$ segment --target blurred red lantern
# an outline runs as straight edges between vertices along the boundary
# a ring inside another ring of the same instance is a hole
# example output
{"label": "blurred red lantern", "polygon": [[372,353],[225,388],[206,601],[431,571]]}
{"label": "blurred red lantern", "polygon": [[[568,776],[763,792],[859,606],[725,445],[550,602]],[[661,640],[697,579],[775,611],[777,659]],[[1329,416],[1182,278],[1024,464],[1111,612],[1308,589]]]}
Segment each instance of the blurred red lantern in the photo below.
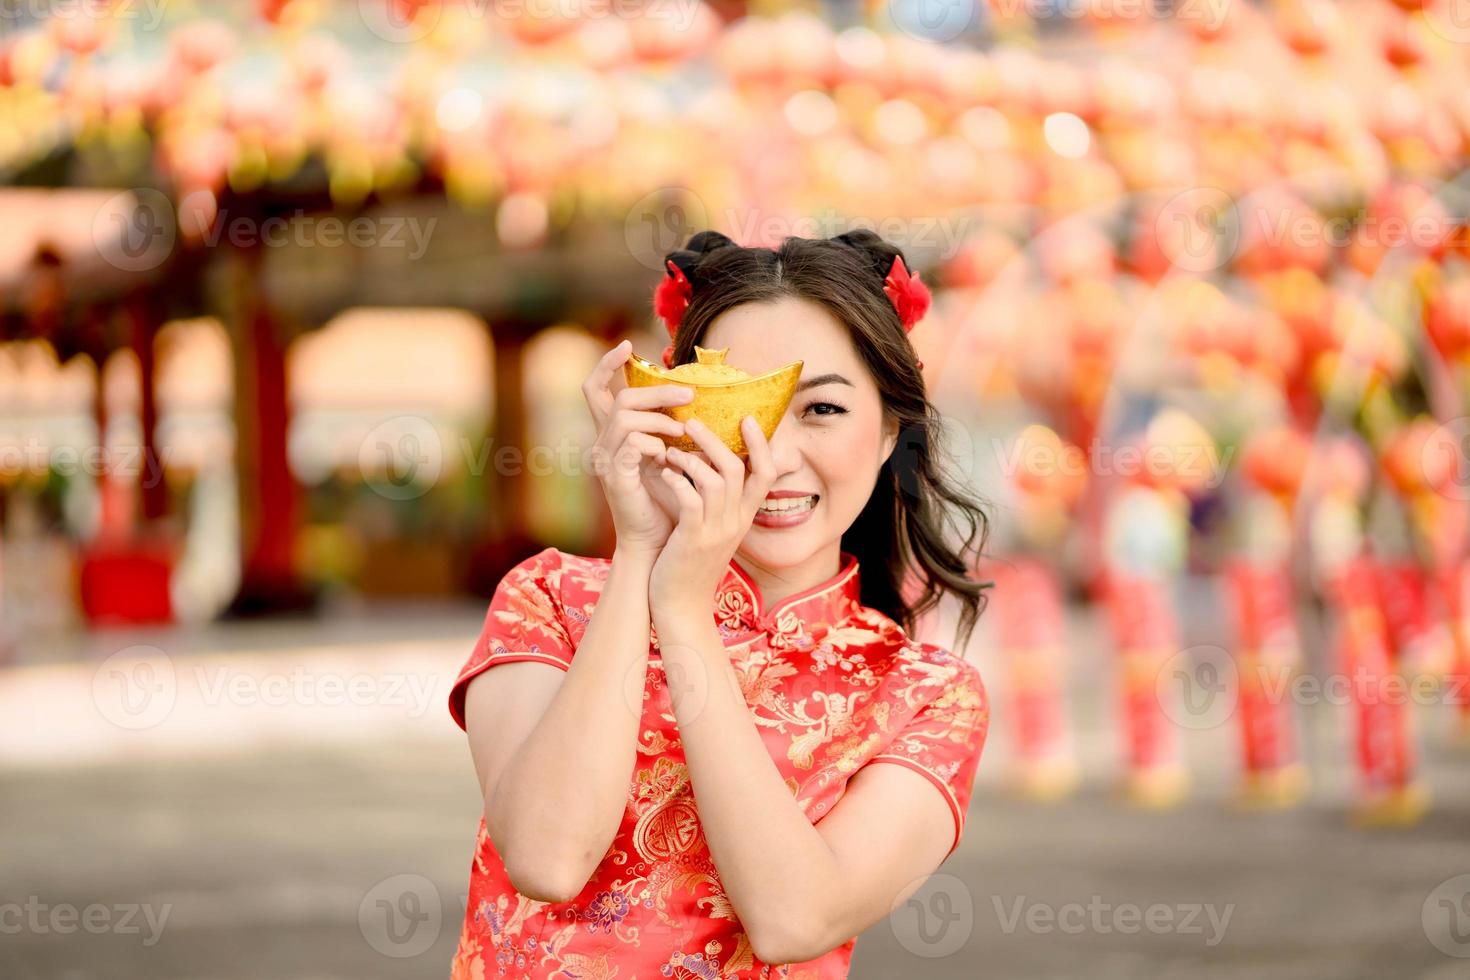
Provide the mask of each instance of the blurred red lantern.
{"label": "blurred red lantern", "polygon": [[347,63],[347,55],[341,44],[329,36],[315,34],[301,38],[291,52],[292,67],[299,86],[308,93],[317,93],[323,90]]}
{"label": "blurred red lantern", "polygon": [[257,0],[257,9],[260,17],[273,25],[280,24],[286,10],[293,0]]}
{"label": "blurred red lantern", "polygon": [[1003,270],[1016,259],[1020,250],[1014,240],[1008,235],[994,228],[986,228],[965,243],[955,255],[941,268],[940,279],[947,286],[953,288],[977,288],[986,286]]}
{"label": "blurred red lantern", "polygon": [[1080,448],[1068,442],[1047,426],[1035,424],[1026,427],[1017,436],[1012,449],[1014,464],[1013,481],[1022,492],[1035,497],[1053,498],[1067,506],[1079,500],[1086,485],[1088,467],[1086,457]]}
{"label": "blurred red lantern", "polygon": [[173,53],[179,64],[191,73],[203,73],[219,64],[233,51],[236,37],[230,27],[218,21],[200,20],[182,25],[171,33],[170,38]]}
{"label": "blurred red lantern", "polygon": [[670,11],[657,5],[640,11],[628,20],[632,49],[635,59],[651,63],[678,61],[692,57],[705,49],[717,33],[718,19],[704,3],[678,5],[681,17],[670,17]]}
{"label": "blurred red lantern", "polygon": [[1426,58],[1428,49],[1424,35],[1424,27],[1421,19],[1390,10],[1378,29],[1380,33],[1379,42],[1383,57],[1396,68],[1402,70],[1420,64]]}
{"label": "blurred red lantern", "polygon": [[1369,484],[1372,471],[1370,460],[1360,444],[1356,440],[1340,438],[1314,445],[1313,472],[1315,476],[1314,482],[1320,492],[1341,496],[1355,500],[1361,499]]}
{"label": "blurred red lantern", "polygon": [[1347,262],[1364,275],[1374,275],[1387,252],[1398,250],[1405,254],[1425,255],[1437,262],[1442,259],[1453,240],[1454,222],[1445,206],[1428,187],[1412,180],[1388,183],[1377,191],[1365,210],[1362,221],[1353,230],[1346,252]]}
{"label": "blurred red lantern", "polygon": [[1239,28],[1241,17],[1237,11],[1238,5],[1231,3],[1225,3],[1212,8],[1208,12],[1209,16],[1196,16],[1187,18],[1189,28],[1199,41],[1210,43],[1227,39]]}
{"label": "blurred red lantern", "polygon": [[83,4],[63,15],[51,17],[47,22],[58,45],[72,54],[84,58],[94,53],[103,45],[111,31],[111,24],[106,14],[99,11],[96,4]]}
{"label": "blurred red lantern", "polygon": [[1426,332],[1437,351],[1447,359],[1460,359],[1470,355],[1470,278],[1461,278],[1442,283],[1432,292],[1427,301],[1424,315]]}
{"label": "blurred red lantern", "polygon": [[577,47],[583,59],[595,70],[607,72],[627,63],[632,58],[632,45],[631,32],[626,21],[618,17],[598,17],[585,20],[577,35]]}
{"label": "blurred red lantern", "polygon": [[1070,220],[1042,231],[1037,241],[1042,270],[1057,282],[1065,283],[1087,279],[1108,279],[1114,274],[1115,251],[1111,241],[1103,231],[1091,222]]}
{"label": "blurred red lantern", "polygon": [[773,21],[771,39],[774,43],[772,66],[776,75],[790,86],[820,85],[830,83],[838,74],[833,34],[827,24],[816,17],[800,14],[792,14]]}
{"label": "blurred red lantern", "polygon": [[1326,267],[1330,254],[1327,225],[1322,215],[1298,195],[1282,187],[1268,187],[1255,192],[1237,205],[1241,221],[1240,241],[1234,264],[1243,275],[1257,276],[1293,267],[1301,267],[1318,274]]}
{"label": "blurred red lantern", "polygon": [[497,16],[505,25],[511,36],[521,43],[534,46],[545,45],[571,34],[581,26],[582,20],[579,5],[532,3],[516,3],[509,5],[501,4],[497,10]]}
{"label": "blurred red lantern", "polygon": [[1410,497],[1426,491],[1439,491],[1450,485],[1456,477],[1457,453],[1425,451],[1440,428],[1432,418],[1421,415],[1399,430],[1388,440],[1381,453],[1381,460],[1384,474],[1401,494]]}
{"label": "blurred red lantern", "polygon": [[189,189],[207,189],[217,194],[223,187],[228,170],[234,156],[236,144],[235,137],[224,129],[209,129],[178,135],[160,145],[160,150],[165,159],[167,170],[173,175],[176,185]]}
{"label": "blurred red lantern", "polygon": [[1241,471],[1246,480],[1263,489],[1280,496],[1293,496],[1299,488],[1311,456],[1311,444],[1309,439],[1299,431],[1287,426],[1278,426],[1259,433],[1248,439],[1243,448],[1241,462]]}
{"label": "blurred red lantern", "polygon": [[759,18],[746,18],[737,22],[721,34],[714,56],[715,61],[725,75],[737,84],[764,84],[773,81],[778,73],[775,32],[771,21]]}
{"label": "blurred red lantern", "polygon": [[1298,54],[1309,57],[1322,54],[1331,44],[1339,23],[1338,13],[1333,4],[1324,0],[1283,0],[1278,9],[1277,28],[1283,40]]}
{"label": "blurred red lantern", "polygon": [[1338,337],[1334,330],[1333,309],[1334,305],[1332,292],[1320,278],[1306,268],[1296,267],[1261,278],[1259,284],[1268,307],[1284,321],[1298,341],[1303,358],[1309,360],[1321,352],[1338,347]]}
{"label": "blurred red lantern", "polygon": [[1169,408],[1160,412],[1150,421],[1141,440],[1141,447],[1145,463],[1137,472],[1137,481],[1146,485],[1176,489],[1187,494],[1207,486],[1216,475],[1211,461],[1218,459],[1214,440],[1199,422],[1181,410]]}

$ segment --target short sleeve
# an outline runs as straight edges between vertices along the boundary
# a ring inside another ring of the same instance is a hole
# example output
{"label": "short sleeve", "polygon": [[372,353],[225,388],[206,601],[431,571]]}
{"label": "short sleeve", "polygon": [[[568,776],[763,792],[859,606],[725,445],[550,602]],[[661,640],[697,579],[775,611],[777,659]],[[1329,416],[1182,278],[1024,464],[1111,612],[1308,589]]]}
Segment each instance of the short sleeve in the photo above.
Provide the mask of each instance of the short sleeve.
{"label": "short sleeve", "polygon": [[470,681],[489,667],[508,662],[535,661],[569,669],[575,646],[566,628],[561,585],[561,553],[555,548],[548,548],[520,562],[508,571],[497,586],[488,608],[481,633],[470,656],[461,669],[450,691],[449,710],[456,723],[465,729],[464,709],[465,695]]}
{"label": "short sleeve", "polygon": [[904,765],[928,779],[943,795],[951,810],[955,825],[955,838],[946,858],[957,848],[963,833],[966,813],[989,724],[989,707],[986,693],[978,667],[962,658],[952,657],[957,669],[954,676],[935,698],[920,709],[886,749],[869,761]]}

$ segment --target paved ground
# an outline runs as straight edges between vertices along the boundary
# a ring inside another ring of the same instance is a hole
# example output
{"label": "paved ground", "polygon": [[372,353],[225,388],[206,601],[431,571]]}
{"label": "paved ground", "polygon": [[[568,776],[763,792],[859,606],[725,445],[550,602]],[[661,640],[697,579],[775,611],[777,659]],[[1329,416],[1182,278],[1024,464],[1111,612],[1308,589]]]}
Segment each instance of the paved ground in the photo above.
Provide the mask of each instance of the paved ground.
{"label": "paved ground", "polygon": [[[328,980],[445,977],[460,913],[477,802],[467,756],[434,691],[431,712],[398,724],[374,714],[309,710],[315,724],[249,702],[191,713],[185,683],[194,661],[165,636],[153,638],[180,676],[177,710],[151,732],[174,729],[166,743],[113,727],[62,745],[56,732],[86,729],[68,721],[91,687],[92,669],[0,673],[0,733],[13,744],[47,744],[53,749],[44,767],[0,750],[0,976],[9,980]],[[1007,738],[999,724],[987,752],[962,848],[920,893],[921,902],[872,927],[857,943],[853,980],[923,978],[1235,978],[1294,980],[1470,977],[1470,876],[1470,822],[1470,755],[1451,751],[1438,715],[1425,717],[1435,810],[1414,830],[1370,833],[1348,829],[1341,808],[1348,786],[1341,712],[1324,708],[1308,717],[1308,746],[1315,778],[1312,798],[1293,813],[1240,815],[1230,808],[1230,731],[1191,732],[1190,755],[1199,774],[1196,799],[1175,812],[1148,815],[1120,807],[1109,794],[1108,699],[1088,671],[1079,671],[1078,717],[1090,780],[1074,800],[1045,808],[1011,801],[1002,790]],[[206,643],[204,656],[259,673],[316,657],[305,627],[290,642],[255,644],[249,657]],[[424,676],[436,681],[460,658],[467,615],[420,644]],[[359,670],[372,673],[407,656],[390,636],[379,659],[364,645]],[[218,718],[215,735],[183,733]]]}

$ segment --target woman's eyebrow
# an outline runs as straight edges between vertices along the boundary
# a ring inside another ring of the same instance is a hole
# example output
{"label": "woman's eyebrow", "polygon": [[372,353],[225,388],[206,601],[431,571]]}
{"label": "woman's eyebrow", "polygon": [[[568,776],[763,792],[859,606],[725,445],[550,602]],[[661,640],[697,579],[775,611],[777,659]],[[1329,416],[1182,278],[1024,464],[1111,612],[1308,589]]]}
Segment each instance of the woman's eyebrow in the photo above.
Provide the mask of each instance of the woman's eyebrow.
{"label": "woman's eyebrow", "polygon": [[829,373],[801,381],[798,385],[796,391],[800,392],[810,388],[833,383],[843,384],[853,386],[851,382],[842,375],[834,373]]}

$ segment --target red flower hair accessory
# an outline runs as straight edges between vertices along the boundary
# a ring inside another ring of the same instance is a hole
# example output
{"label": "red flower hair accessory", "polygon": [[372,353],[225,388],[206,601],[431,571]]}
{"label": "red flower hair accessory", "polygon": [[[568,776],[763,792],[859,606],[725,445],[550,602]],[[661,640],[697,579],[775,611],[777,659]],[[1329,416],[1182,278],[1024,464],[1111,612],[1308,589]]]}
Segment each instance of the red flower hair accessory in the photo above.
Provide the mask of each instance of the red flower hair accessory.
{"label": "red flower hair accessory", "polygon": [[931,303],[931,294],[926,284],[921,281],[919,273],[909,273],[901,256],[896,256],[884,284],[884,291],[894,305],[905,331],[909,331],[927,312]]}
{"label": "red flower hair accessory", "polygon": [[[666,273],[654,291],[654,311],[664,322],[672,340],[692,295],[692,286],[682,270],[671,260],[666,260]],[[672,367],[673,347],[672,342],[663,351],[664,367]]]}

